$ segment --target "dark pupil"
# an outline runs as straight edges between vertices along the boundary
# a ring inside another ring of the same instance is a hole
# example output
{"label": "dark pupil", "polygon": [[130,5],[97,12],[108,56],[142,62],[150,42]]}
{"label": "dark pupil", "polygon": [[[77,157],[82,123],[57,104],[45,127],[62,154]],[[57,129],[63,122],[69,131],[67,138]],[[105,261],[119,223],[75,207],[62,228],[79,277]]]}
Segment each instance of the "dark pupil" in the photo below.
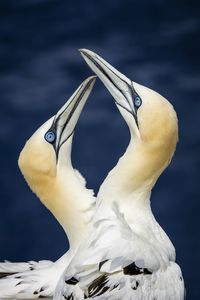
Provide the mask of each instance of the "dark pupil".
{"label": "dark pupil", "polygon": [[134,103],[137,108],[139,108],[141,106],[142,102],[141,98],[138,96],[136,96],[134,100]]}
{"label": "dark pupil", "polygon": [[48,131],[45,135],[44,137],[47,142],[52,143],[54,142],[56,138],[56,134],[52,131]]}

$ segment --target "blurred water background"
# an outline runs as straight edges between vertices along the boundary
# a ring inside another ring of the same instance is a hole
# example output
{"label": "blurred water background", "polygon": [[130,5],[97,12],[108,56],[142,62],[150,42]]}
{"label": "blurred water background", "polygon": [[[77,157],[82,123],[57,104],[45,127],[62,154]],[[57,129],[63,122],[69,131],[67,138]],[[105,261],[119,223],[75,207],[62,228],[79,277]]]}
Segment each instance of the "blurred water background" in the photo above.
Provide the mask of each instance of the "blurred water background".
{"label": "blurred water background", "polygon": [[[173,162],[157,183],[152,196],[152,205],[156,218],[171,238],[177,250],[177,259],[182,268],[187,288],[188,299],[200,299],[199,271],[200,267],[200,242],[199,238],[200,206],[199,170],[200,166],[200,75],[199,71],[200,61],[200,2],[192,0],[152,0],[148,1],[138,0],[65,1],[61,0],[0,0],[0,187],[0,260],[21,261],[47,259],[55,260],[67,250],[67,240],[61,228],[46,209],[30,191],[18,169],[17,162],[18,156],[25,142],[42,123],[55,113],[85,77],[92,74],[78,53],[77,48],[88,48],[97,52],[130,78],[159,92],[172,102],[178,114],[180,130],[180,139]],[[74,139],[73,156],[74,165],[87,178],[88,186],[98,191],[98,187],[110,169],[114,166],[126,147],[129,139],[128,129],[114,105],[110,95],[98,81],[81,117]]]}

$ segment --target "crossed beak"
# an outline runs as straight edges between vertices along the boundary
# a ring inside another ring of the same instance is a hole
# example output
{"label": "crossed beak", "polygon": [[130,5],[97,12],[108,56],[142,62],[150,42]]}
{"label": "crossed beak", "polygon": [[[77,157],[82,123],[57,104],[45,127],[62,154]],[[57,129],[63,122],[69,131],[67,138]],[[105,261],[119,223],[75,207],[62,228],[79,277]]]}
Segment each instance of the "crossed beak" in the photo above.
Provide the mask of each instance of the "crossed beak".
{"label": "crossed beak", "polygon": [[80,49],[79,51],[86,62],[93,71],[99,78],[102,81],[113,97],[117,106],[122,108],[128,112],[134,117],[137,127],[138,127],[137,111],[137,107],[135,105],[133,101],[137,96],[139,100],[139,96],[135,90],[133,84],[133,82],[124,75],[117,70],[102,58],[93,52],[89,50],[85,49]]}

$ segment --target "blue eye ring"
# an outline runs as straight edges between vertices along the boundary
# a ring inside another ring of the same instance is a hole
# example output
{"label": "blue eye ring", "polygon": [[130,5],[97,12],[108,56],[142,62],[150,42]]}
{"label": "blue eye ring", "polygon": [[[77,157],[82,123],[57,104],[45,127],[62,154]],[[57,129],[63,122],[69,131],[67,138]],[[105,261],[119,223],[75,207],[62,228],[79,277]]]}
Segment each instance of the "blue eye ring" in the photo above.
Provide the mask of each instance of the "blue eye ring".
{"label": "blue eye ring", "polygon": [[50,130],[51,131],[46,132],[44,137],[47,142],[52,144],[52,142],[53,144],[56,138],[56,136],[55,132]]}
{"label": "blue eye ring", "polygon": [[138,96],[137,95],[134,99],[134,103],[135,107],[139,108],[142,104],[142,101],[140,97]]}

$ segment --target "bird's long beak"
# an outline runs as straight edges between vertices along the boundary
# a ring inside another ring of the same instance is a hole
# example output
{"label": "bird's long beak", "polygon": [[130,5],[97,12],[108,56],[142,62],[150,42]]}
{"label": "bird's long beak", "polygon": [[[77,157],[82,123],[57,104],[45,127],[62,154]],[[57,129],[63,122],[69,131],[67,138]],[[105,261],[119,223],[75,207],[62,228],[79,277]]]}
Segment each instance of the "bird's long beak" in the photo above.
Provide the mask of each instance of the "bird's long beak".
{"label": "bird's long beak", "polygon": [[131,114],[134,118],[138,127],[137,112],[137,108],[135,107],[133,99],[138,96],[133,86],[133,82],[124,75],[117,70],[102,58],[93,52],[89,50],[85,49],[80,49],[79,51],[89,66],[104,84],[110,92],[114,98],[117,106],[122,108]]}
{"label": "bird's long beak", "polygon": [[57,158],[60,150],[64,143],[73,135],[74,131],[76,125],[82,110],[86,102],[95,82],[96,76],[91,76],[84,81],[65,104],[57,113],[54,118],[51,128],[46,132],[45,137],[46,141],[52,144],[55,150]]}

